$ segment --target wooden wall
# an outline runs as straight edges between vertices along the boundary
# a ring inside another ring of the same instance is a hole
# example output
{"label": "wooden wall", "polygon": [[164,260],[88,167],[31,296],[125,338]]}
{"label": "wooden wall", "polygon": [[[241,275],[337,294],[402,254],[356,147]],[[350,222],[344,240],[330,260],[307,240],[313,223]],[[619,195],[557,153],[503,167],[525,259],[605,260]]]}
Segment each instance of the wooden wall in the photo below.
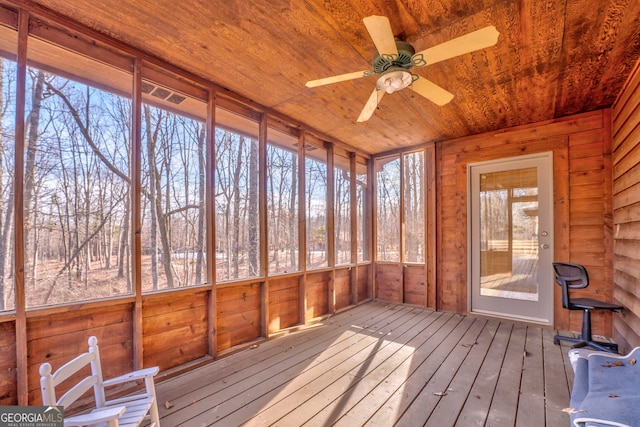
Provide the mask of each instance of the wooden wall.
{"label": "wooden wall", "polygon": [[636,66],[612,108],[613,145],[612,149],[613,175],[614,253],[613,266],[614,270],[613,285],[614,298],[626,308],[623,316],[617,316],[614,321],[615,339],[622,345],[621,352],[640,345],[640,253],[638,249],[640,244],[640,61]]}
{"label": "wooden wall", "polygon": [[310,320],[329,313],[329,295],[330,289],[328,289],[334,285],[331,282],[331,274],[324,271],[307,273],[305,285],[307,302],[306,305],[305,319]]}
{"label": "wooden wall", "polygon": [[353,294],[351,286],[351,278],[352,280],[351,268],[344,268],[340,269],[336,269],[334,273],[334,286],[335,300],[334,307],[336,311],[340,310],[347,307],[352,304],[352,296]]}
{"label": "wooden wall", "polygon": [[39,404],[41,400],[39,380],[39,365],[48,361],[55,369],[82,352],[87,351],[89,337],[94,335],[98,338],[103,364],[103,373],[106,379],[123,374],[133,369],[133,327],[132,322],[133,302],[105,301],[88,308],[81,308],[72,311],[62,310],[48,310],[41,315],[29,317],[27,322],[28,364],[28,391],[30,404]]}
{"label": "wooden wall", "polygon": [[16,405],[17,401],[17,390],[15,385],[17,384],[17,369],[15,335],[15,322],[0,323],[0,355],[3,355],[0,358],[0,406]]}
{"label": "wooden wall", "polygon": [[[439,309],[463,313],[468,311],[467,244],[467,165],[470,163],[542,152],[553,151],[554,207],[554,255],[556,260],[584,264],[590,273],[591,284],[582,295],[611,300],[612,260],[611,168],[611,127],[610,110],[602,110],[510,129],[437,143],[438,171],[438,276],[437,305]],[[580,331],[582,312],[565,310],[561,308],[559,287],[555,286],[555,304],[554,309],[555,327]],[[612,335],[611,315],[593,314],[594,333]]]}
{"label": "wooden wall", "polygon": [[376,263],[375,268],[376,273],[375,278],[376,296],[378,300],[422,306],[427,306],[427,296],[426,265],[416,264]]}
{"label": "wooden wall", "polygon": [[222,351],[243,343],[249,342],[261,336],[261,295],[262,282],[237,285],[224,285],[216,289],[217,349]]}
{"label": "wooden wall", "polygon": [[372,276],[371,271],[372,267],[371,263],[367,265],[362,265],[355,267],[355,280],[354,278],[357,293],[356,298],[356,303],[360,303],[368,300],[372,298],[372,292],[371,288]]}
{"label": "wooden wall", "polygon": [[143,350],[144,366],[159,366],[162,371],[197,359],[207,355],[208,351],[207,333],[208,329],[208,290],[199,290],[199,292],[175,292],[168,294],[160,294],[152,298],[148,297],[143,300]]}
{"label": "wooden wall", "polygon": [[[142,341],[144,366],[160,366],[162,375],[170,374],[190,365],[213,361],[212,347],[218,355],[245,347],[272,334],[351,306],[351,295],[357,295],[358,304],[371,298],[368,288],[370,265],[361,265],[357,267],[306,273],[306,297],[301,298],[303,274],[269,278],[267,285],[264,279],[251,282],[221,284],[215,287],[214,309],[211,308],[210,287],[187,288],[143,296],[142,315]],[[29,311],[27,322],[28,364],[28,404],[41,404],[38,369],[43,362],[50,362],[55,369],[87,349],[88,336],[94,335],[98,337],[103,363],[104,377],[110,378],[133,370],[134,338],[134,298],[125,298]],[[0,323],[0,405],[18,405],[16,385],[16,340],[15,319],[5,318]],[[301,320],[302,306],[307,306],[307,318]],[[209,330],[211,323],[214,327],[210,343]],[[333,298],[336,302],[332,310],[329,303]],[[331,278],[335,274],[335,291]]]}

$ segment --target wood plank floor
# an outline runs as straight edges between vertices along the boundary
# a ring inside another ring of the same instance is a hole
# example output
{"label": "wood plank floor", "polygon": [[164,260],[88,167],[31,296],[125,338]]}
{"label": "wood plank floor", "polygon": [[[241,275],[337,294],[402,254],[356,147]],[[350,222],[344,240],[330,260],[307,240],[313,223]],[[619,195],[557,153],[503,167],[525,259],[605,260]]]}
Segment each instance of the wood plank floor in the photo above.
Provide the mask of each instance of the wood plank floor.
{"label": "wood plank floor", "polygon": [[320,323],[263,343],[157,384],[162,426],[329,426],[483,426],[513,426],[552,427],[569,425],[569,415],[561,410],[568,407],[573,374],[566,356],[568,345],[554,346],[552,329],[506,321],[459,315],[406,306],[371,302],[328,318]]}

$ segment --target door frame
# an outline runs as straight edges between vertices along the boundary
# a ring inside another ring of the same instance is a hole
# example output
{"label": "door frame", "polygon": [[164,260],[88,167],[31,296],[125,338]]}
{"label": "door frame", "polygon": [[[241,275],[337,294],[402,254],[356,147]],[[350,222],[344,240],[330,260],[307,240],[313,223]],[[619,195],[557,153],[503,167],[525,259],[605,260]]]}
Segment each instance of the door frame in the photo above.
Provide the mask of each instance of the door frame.
{"label": "door frame", "polygon": [[[473,284],[475,269],[479,269],[479,254],[475,254],[474,243],[473,211],[475,200],[473,192],[473,169],[478,168],[514,164],[513,169],[519,169],[518,163],[525,163],[533,160],[539,161],[538,174],[538,187],[548,185],[548,194],[538,193],[541,214],[548,218],[547,234],[542,241],[538,241],[539,245],[546,244],[545,251],[550,261],[548,268],[551,269],[551,262],[554,258],[554,194],[553,163],[554,157],[552,151],[548,151],[534,154],[495,159],[467,164],[467,293],[467,312],[549,325],[554,325],[554,313],[555,301],[552,274],[547,275],[539,274],[538,285],[543,287],[549,281],[548,287],[543,294],[539,304],[545,304],[548,308],[542,317],[536,317],[482,310],[473,310]],[[546,179],[546,184],[540,184]]]}

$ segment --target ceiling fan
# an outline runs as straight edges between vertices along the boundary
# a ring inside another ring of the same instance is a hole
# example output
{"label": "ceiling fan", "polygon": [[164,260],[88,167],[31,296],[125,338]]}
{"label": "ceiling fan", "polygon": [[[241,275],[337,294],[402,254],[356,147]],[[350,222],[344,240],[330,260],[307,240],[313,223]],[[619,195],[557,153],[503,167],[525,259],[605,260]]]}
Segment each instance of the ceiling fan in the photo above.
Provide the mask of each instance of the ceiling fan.
{"label": "ceiling fan", "polygon": [[394,38],[390,23],[386,16],[377,16],[373,15],[362,19],[378,51],[374,54],[371,70],[359,71],[310,81],[306,82],[306,87],[315,87],[374,75],[378,76],[376,86],[365,105],[357,121],[362,122],[367,120],[371,117],[382,97],[386,93],[392,93],[410,86],[414,91],[440,106],[447,104],[453,98],[453,94],[432,82],[416,74],[411,73],[411,69],[425,66],[447,59],[495,45],[498,39],[499,33],[494,26],[488,26],[417,53],[413,47],[407,42]]}

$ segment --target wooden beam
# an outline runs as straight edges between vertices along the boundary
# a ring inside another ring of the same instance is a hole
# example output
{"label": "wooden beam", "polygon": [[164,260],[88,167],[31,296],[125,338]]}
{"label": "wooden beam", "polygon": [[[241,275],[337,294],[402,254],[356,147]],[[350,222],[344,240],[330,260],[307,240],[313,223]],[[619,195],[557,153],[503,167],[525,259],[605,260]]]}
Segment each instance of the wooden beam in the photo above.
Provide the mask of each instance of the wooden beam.
{"label": "wooden beam", "polygon": [[399,290],[401,295],[400,300],[402,303],[406,303],[405,290],[406,284],[407,268],[405,256],[406,252],[406,241],[405,236],[406,232],[405,221],[405,173],[404,154],[399,152],[398,157],[400,165],[400,183],[399,218],[400,222],[399,227],[400,235],[399,256],[399,260],[401,267],[401,281]]}
{"label": "wooden beam", "polygon": [[357,201],[357,183],[356,154],[353,152],[349,152],[350,182],[349,188],[350,194],[350,247],[351,251],[350,258],[350,263],[356,265],[356,267],[351,269],[351,304],[354,305],[358,303],[358,270],[357,266],[358,262],[358,232],[358,219],[357,212],[358,208]]}
{"label": "wooden beam", "polygon": [[132,253],[131,262],[133,289],[135,299],[132,323],[133,323],[133,369],[140,369],[144,366],[143,355],[142,289],[141,256],[141,235],[142,231],[141,208],[141,176],[142,172],[141,149],[141,123],[142,101],[142,60],[134,60],[132,116],[131,155],[130,173],[131,179],[131,196],[132,214],[131,221],[133,233],[131,237]]}
{"label": "wooden beam", "polygon": [[425,221],[426,227],[425,231],[426,263],[426,275],[425,279],[426,289],[426,298],[425,305],[432,308],[436,308],[436,284],[437,277],[436,238],[437,234],[436,219],[436,198],[437,194],[436,177],[436,157],[434,144],[429,144],[426,148],[425,165],[426,163],[426,186]]}
{"label": "wooden beam", "polygon": [[[373,190],[375,178],[374,167],[375,159],[372,159],[367,166],[367,186],[366,190],[367,196],[365,204],[365,212],[369,212],[371,216],[370,226],[366,231],[369,243],[368,247],[369,257],[372,267],[377,259],[377,253],[376,249],[377,245],[377,232],[372,231],[377,229],[377,215],[375,214],[373,209],[377,206],[377,198],[375,193]],[[376,289],[376,277],[374,268],[370,268],[369,272],[372,276],[370,282],[370,294],[373,299],[377,298]]]}
{"label": "wooden beam", "polygon": [[327,235],[327,258],[328,264],[332,269],[330,275],[328,286],[329,304],[329,313],[335,313],[336,300],[335,279],[335,219],[334,215],[335,211],[335,184],[334,161],[334,150],[331,144],[327,144],[327,182],[326,201]]}
{"label": "wooden beam", "polygon": [[210,287],[207,312],[207,331],[208,351],[211,356],[215,358],[218,352],[217,339],[217,300],[216,277],[216,255],[215,208],[215,173],[216,167],[215,132],[215,121],[216,97],[214,91],[209,91],[209,96],[207,108],[205,163],[206,183],[206,207],[205,211],[206,237],[207,271],[206,273],[207,281]]}
{"label": "wooden beam", "polygon": [[24,187],[25,119],[26,76],[27,58],[27,50],[29,15],[28,11],[20,10],[19,14],[17,70],[15,128],[15,153],[14,204],[15,219],[14,224],[15,251],[14,256],[15,284],[15,296],[16,322],[15,326],[16,342],[16,356],[17,396],[19,405],[28,405],[27,333],[26,314],[26,301],[24,275]]}
{"label": "wooden beam", "polygon": [[306,225],[306,190],[305,151],[306,134],[305,130],[301,128],[298,138],[297,157],[298,165],[298,246],[298,271],[304,272],[299,277],[299,320],[301,324],[306,324],[306,315],[308,303],[307,298],[306,275],[306,238],[307,234]]}
{"label": "wooden beam", "polygon": [[259,124],[259,180],[259,199],[260,255],[260,267],[262,275],[265,279],[261,287],[261,336],[268,337],[269,311],[269,292],[268,263],[268,249],[269,243],[268,239],[267,226],[268,219],[267,212],[267,170],[266,172],[267,156],[266,150],[267,144],[267,114],[262,114]]}

